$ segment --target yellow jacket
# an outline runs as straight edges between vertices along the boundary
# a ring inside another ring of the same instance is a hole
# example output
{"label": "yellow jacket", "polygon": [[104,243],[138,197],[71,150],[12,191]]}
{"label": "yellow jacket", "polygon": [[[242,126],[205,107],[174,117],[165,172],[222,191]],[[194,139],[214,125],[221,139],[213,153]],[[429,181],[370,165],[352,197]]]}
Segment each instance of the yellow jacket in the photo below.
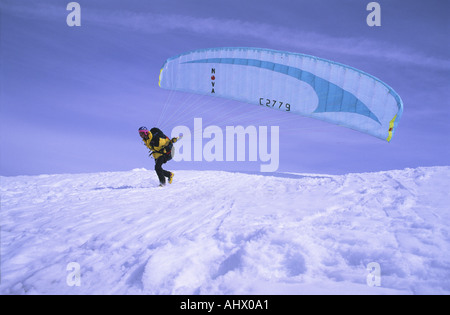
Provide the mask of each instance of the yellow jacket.
{"label": "yellow jacket", "polygon": [[151,150],[152,152],[153,157],[155,160],[157,159],[164,154],[168,153],[167,149],[166,147],[171,143],[175,143],[178,139],[178,137],[174,138],[171,140],[167,138],[160,138],[158,139],[156,145],[155,143],[151,144],[152,137],[146,140],[144,138],[143,141],[147,148]]}

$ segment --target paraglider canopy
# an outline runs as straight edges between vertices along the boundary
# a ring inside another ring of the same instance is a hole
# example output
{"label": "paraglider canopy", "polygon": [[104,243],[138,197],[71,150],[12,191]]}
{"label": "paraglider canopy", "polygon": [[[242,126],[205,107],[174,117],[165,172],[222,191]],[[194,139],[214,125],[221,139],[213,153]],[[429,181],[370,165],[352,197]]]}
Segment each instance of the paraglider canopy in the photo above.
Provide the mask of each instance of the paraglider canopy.
{"label": "paraglider canopy", "polygon": [[382,81],[364,72],[345,65],[308,55],[257,48],[214,48],[191,51],[166,60],[160,72],[159,87],[167,89],[216,96],[240,101],[322,120],[369,134],[389,142],[393,136],[403,111],[403,102],[394,90]]}

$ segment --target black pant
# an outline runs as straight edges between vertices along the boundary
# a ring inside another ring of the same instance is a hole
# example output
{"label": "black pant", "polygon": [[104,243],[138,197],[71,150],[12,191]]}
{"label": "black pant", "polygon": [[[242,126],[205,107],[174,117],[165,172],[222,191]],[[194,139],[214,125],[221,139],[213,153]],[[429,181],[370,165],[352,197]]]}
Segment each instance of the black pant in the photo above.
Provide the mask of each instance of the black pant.
{"label": "black pant", "polygon": [[172,157],[170,154],[166,154],[161,156],[154,162],[156,162],[155,166],[155,170],[159,179],[160,183],[164,185],[166,181],[165,178],[165,177],[169,178],[171,176],[171,172],[164,170],[162,167],[163,164],[172,159]]}

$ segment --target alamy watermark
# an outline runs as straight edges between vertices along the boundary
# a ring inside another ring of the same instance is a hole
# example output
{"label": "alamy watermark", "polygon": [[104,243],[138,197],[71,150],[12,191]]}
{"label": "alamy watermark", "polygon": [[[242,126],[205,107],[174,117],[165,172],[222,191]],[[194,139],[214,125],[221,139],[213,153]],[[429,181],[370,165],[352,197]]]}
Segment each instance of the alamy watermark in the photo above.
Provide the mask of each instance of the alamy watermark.
{"label": "alamy watermark", "polygon": [[279,149],[279,126],[270,126],[270,134],[268,126],[226,126],[224,130],[218,126],[211,125],[204,128],[202,118],[194,118],[194,127],[193,132],[186,126],[177,126],[173,128],[171,135],[173,137],[183,134],[183,140],[178,143],[175,147],[174,161],[191,161],[200,162],[205,161],[210,162],[214,161],[241,162],[247,161],[252,162],[261,162],[260,167],[260,172],[273,172],[278,171],[280,150]]}
{"label": "alamy watermark", "polygon": [[367,285],[371,287],[380,287],[381,285],[381,267],[379,263],[375,262],[372,262],[367,265],[366,269],[368,273],[366,280]]}
{"label": "alamy watermark", "polygon": [[[71,2],[67,4],[66,9],[67,11],[71,11],[67,16],[66,21],[67,25],[71,27],[76,26],[81,26],[81,5],[77,2]],[[377,2],[371,2],[367,4],[366,9],[368,11],[372,11],[368,15],[366,19],[367,25],[371,27],[376,26],[381,26],[381,5]]]}
{"label": "alamy watermark", "polygon": [[367,11],[371,11],[368,15],[366,19],[366,21],[367,25],[371,27],[376,26],[381,26],[381,7],[379,3],[375,2],[369,2],[366,8]]}
{"label": "alamy watermark", "polygon": [[[375,262],[371,262],[367,265],[366,270],[368,273],[366,277],[366,282],[369,287],[381,287],[381,267],[379,263]],[[71,262],[67,264],[66,269],[68,273],[66,277],[66,284],[71,287],[75,286],[80,287],[81,285],[81,267],[79,263],[75,262]]]}
{"label": "alamy watermark", "polygon": [[66,22],[69,27],[77,26],[81,26],[81,7],[79,3],[75,2],[71,2],[67,4],[66,9],[68,11],[72,11],[67,15]]}
{"label": "alamy watermark", "polygon": [[69,286],[77,286],[77,287],[81,286],[81,267],[79,263],[74,262],[70,262],[66,267],[66,271],[68,271],[68,273],[66,279],[66,284]]}

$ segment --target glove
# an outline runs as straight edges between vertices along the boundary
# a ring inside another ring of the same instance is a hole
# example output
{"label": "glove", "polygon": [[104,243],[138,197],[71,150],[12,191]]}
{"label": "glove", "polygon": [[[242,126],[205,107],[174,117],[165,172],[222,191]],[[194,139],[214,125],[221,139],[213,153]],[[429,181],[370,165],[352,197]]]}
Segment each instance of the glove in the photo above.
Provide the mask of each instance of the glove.
{"label": "glove", "polygon": [[182,136],[172,138],[171,141],[173,143],[175,143],[183,138],[183,135],[180,135]]}

